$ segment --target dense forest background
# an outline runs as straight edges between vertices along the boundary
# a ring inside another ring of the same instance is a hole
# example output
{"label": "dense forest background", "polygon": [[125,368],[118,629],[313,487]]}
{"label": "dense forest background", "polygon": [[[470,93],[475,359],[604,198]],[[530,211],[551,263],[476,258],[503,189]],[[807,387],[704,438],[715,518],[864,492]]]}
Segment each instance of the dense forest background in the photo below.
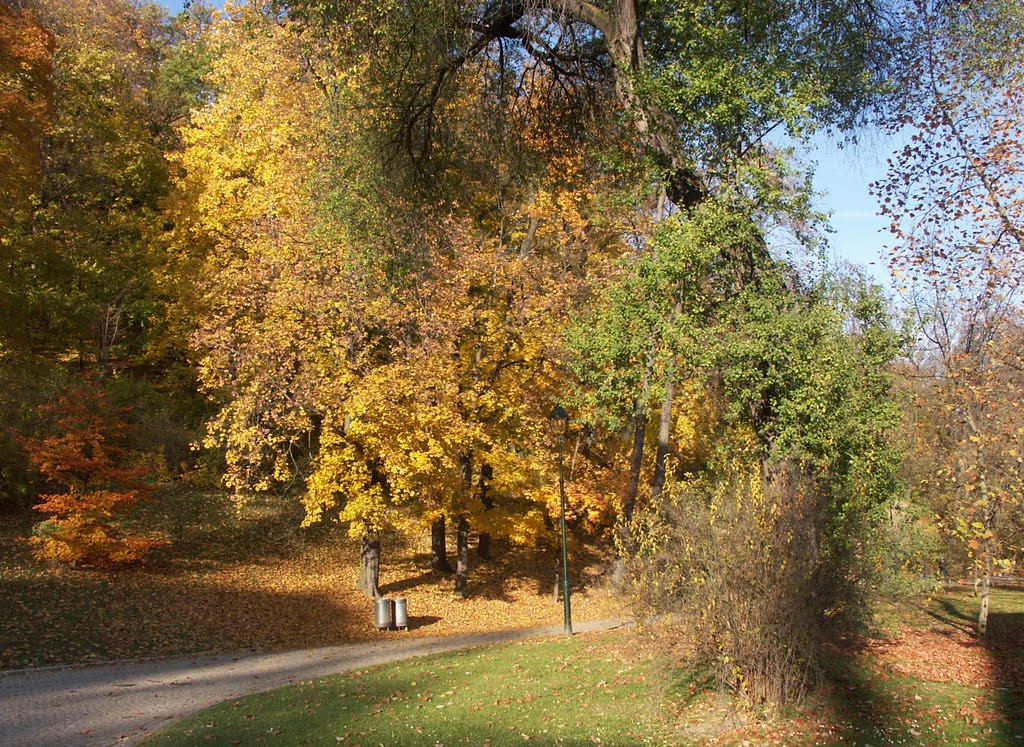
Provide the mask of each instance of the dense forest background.
{"label": "dense forest background", "polygon": [[[685,608],[708,634],[705,656],[730,683],[740,665],[752,700],[792,700],[814,682],[821,624],[848,621],[866,590],[913,591],[946,574],[988,580],[1018,562],[1022,525],[1021,315],[1018,295],[1024,256],[1022,8],[1012,0],[976,2],[499,0],[229,2],[221,12],[198,1],[172,19],[157,4],[127,0],[1,0],[0,22],[0,506],[6,512],[33,506],[43,514],[31,540],[41,557],[99,567],[138,561],[165,539],[121,518],[133,502],[160,500],[157,484],[222,485],[241,501],[266,490],[295,496],[308,523],[336,522],[362,545],[364,591],[376,595],[382,531],[434,532],[434,567],[447,567],[446,524],[456,527],[456,593],[467,595],[470,537],[532,543],[554,536],[559,515],[557,439],[547,420],[559,402],[572,416],[564,444],[568,526],[578,541],[615,543],[617,577],[649,605]],[[824,130],[851,138],[868,122],[907,138],[875,192],[892,225],[895,302],[856,269],[822,262],[826,218],[812,208],[811,180],[789,146]]]}

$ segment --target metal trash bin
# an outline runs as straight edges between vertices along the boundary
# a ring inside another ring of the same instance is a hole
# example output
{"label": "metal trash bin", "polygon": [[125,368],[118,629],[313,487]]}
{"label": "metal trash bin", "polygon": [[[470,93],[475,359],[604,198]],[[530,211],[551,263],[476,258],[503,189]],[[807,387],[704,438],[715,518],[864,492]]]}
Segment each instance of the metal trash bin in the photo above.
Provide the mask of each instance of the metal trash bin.
{"label": "metal trash bin", "polygon": [[408,630],[407,600],[404,598],[398,598],[394,600],[394,610],[393,623],[396,628]]}
{"label": "metal trash bin", "polygon": [[387,629],[391,627],[392,623],[392,600],[384,598],[377,598],[375,601],[375,626],[379,629]]}

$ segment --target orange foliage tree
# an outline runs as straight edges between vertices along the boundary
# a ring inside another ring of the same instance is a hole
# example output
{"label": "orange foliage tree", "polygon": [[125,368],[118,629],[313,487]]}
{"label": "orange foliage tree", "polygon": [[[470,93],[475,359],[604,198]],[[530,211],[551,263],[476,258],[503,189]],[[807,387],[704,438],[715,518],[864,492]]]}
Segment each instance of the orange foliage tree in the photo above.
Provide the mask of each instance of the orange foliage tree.
{"label": "orange foliage tree", "polygon": [[131,464],[130,455],[123,445],[126,426],[123,412],[114,408],[98,386],[87,384],[71,391],[44,409],[54,424],[55,435],[23,441],[32,465],[41,472],[49,484],[60,487],[62,491],[40,495],[41,500],[34,508],[50,517],[36,526],[31,542],[38,558],[75,564],[79,563],[104,567],[137,561],[161,541],[125,532],[119,518],[151,489],[142,480],[146,468]]}

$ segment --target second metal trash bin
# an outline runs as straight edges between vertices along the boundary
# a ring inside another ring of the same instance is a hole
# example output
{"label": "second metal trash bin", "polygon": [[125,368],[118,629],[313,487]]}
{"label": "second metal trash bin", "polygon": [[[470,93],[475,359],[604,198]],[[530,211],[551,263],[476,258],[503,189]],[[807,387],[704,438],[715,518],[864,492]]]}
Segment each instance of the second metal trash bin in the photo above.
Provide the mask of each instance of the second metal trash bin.
{"label": "second metal trash bin", "polygon": [[394,608],[393,623],[396,628],[408,629],[407,600],[404,598],[398,598],[394,600]]}

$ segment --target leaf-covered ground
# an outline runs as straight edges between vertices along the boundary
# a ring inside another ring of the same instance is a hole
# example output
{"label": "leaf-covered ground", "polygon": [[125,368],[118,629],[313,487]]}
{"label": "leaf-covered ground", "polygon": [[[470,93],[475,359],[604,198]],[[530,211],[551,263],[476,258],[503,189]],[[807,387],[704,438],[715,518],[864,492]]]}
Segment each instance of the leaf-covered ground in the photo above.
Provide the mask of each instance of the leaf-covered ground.
{"label": "leaf-covered ground", "polygon": [[[491,561],[471,558],[470,600],[455,599],[453,577],[429,571],[429,532],[413,538],[385,537],[381,581],[385,595],[407,597],[410,620],[409,632],[380,632],[373,627],[373,603],[354,589],[358,548],[336,525],[299,530],[300,515],[294,501],[269,498],[252,502],[238,513],[223,493],[178,491],[163,493],[145,508],[144,524],[173,541],[140,567],[112,573],[50,566],[34,560],[23,540],[39,517],[30,513],[5,517],[0,529],[0,670],[69,663],[191,653],[311,647],[400,636],[442,636],[468,632],[556,624],[562,620],[562,604],[552,600],[556,556],[551,549],[515,548],[495,539]],[[601,575],[608,558],[579,547],[572,564],[574,576],[573,619],[599,619],[622,615],[619,603],[604,588]]]}

